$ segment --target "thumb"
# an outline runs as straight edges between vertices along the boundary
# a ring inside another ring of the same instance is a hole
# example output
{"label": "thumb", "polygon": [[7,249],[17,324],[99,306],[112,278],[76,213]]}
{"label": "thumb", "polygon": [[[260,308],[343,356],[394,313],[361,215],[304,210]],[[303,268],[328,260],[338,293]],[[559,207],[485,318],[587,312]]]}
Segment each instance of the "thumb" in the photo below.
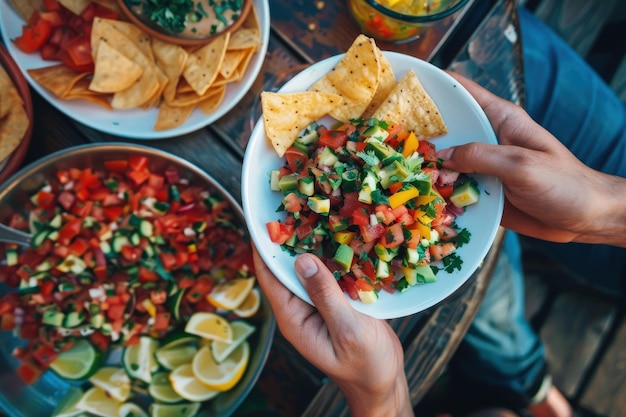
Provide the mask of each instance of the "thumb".
{"label": "thumb", "polygon": [[310,254],[302,254],[295,260],[295,268],[296,274],[307,292],[313,303],[326,323],[332,333],[332,325],[338,321],[344,319],[348,319],[353,314],[354,310],[343,293],[334,276],[318,257]]}

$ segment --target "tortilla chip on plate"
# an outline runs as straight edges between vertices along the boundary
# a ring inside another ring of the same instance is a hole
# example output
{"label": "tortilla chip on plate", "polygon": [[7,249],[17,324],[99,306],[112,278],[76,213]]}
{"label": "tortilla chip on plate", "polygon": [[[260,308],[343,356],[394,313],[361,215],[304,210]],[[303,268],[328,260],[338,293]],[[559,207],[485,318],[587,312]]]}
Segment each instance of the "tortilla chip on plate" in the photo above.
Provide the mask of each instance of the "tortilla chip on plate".
{"label": "tortilla chip on plate", "polygon": [[382,52],[378,50],[380,65],[380,77],[378,86],[374,95],[371,100],[362,117],[366,119],[370,117],[388,95],[396,86],[396,76],[389,62]]}
{"label": "tortilla chip on plate", "polygon": [[169,105],[166,101],[162,101],[159,106],[159,110],[154,128],[156,131],[164,130],[168,130],[179,126],[185,122],[190,116],[195,108],[195,104],[184,107],[174,107]]}
{"label": "tortilla chip on plate", "polygon": [[343,98],[336,94],[311,91],[295,93],[283,93],[261,92],[261,100],[265,134],[279,157],[283,156],[285,152],[293,143],[301,131],[313,122],[330,113],[342,104]]}
{"label": "tortilla chip on plate", "polygon": [[27,72],[37,83],[45,88],[59,98],[63,99],[67,91],[69,91],[75,83],[89,75],[89,72],[78,72],[71,69],[62,64],[55,65],[33,69],[28,69]]}
{"label": "tortilla chip on plate", "polygon": [[226,52],[230,34],[226,31],[223,35],[219,36],[206,45],[191,53],[187,61],[183,74],[184,78],[193,88],[198,95],[202,96],[210,86],[217,76]]}
{"label": "tortilla chip on plate", "polygon": [[423,87],[414,71],[409,70],[402,78],[394,89],[387,97],[374,113],[372,117],[382,120],[390,121],[401,124],[404,128],[415,133],[418,139],[426,139],[436,137],[447,133],[447,127],[435,103]]}
{"label": "tortilla chip on plate", "polygon": [[114,93],[124,90],[132,85],[143,73],[143,69],[135,62],[127,57],[116,49],[110,46],[108,42],[100,42],[96,57],[94,61],[94,73],[89,88],[93,91],[105,93]]}
{"label": "tortilla chip on plate", "polygon": [[30,124],[22,99],[11,79],[0,65],[0,162],[6,159],[20,144]]}
{"label": "tortilla chip on plate", "polygon": [[308,90],[313,91],[337,94],[343,98],[343,104],[329,114],[339,121],[346,122],[361,116],[373,98],[379,84],[381,67],[378,49],[373,39],[361,34],[355,40],[344,56],[333,69],[313,84]]}

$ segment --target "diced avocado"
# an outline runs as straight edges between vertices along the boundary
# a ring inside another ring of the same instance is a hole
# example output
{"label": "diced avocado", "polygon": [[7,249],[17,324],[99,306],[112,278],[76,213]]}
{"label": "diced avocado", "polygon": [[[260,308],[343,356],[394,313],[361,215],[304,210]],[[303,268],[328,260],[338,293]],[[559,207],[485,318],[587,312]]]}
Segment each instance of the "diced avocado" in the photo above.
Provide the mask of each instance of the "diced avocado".
{"label": "diced avocado", "polygon": [[390,270],[389,263],[384,261],[380,259],[379,258],[376,267],[376,277],[379,278],[388,278],[390,275]]}
{"label": "diced avocado", "polygon": [[466,207],[466,206],[477,203],[479,200],[480,193],[473,181],[467,181],[455,189],[454,189],[450,197],[450,201],[456,206],[460,208]]}
{"label": "diced avocado", "polygon": [[408,267],[402,266],[401,269],[409,285],[415,285],[419,283],[428,283],[436,281],[436,277],[432,269],[427,265],[421,265],[413,267]]}
{"label": "diced avocado", "polygon": [[60,214],[56,214],[49,223],[49,226],[53,228],[58,229],[61,227],[62,223],[62,217]]}
{"label": "diced avocado", "polygon": [[324,215],[328,215],[330,208],[330,199],[318,196],[310,196],[307,203],[310,209],[316,213]]}
{"label": "diced avocado", "polygon": [[303,177],[298,180],[298,191],[302,194],[307,196],[311,196],[314,194],[315,190],[315,186],[314,179],[311,177]]}
{"label": "diced avocado", "polygon": [[278,184],[280,191],[284,192],[294,190],[296,190],[298,186],[298,175],[299,174],[295,173],[294,174],[290,174],[286,175],[283,176],[279,179]]}
{"label": "diced avocado", "polygon": [[17,248],[7,248],[5,250],[7,266],[13,266],[18,264],[18,252]]}
{"label": "diced avocado", "polygon": [[376,141],[382,143],[387,138],[389,134],[386,130],[379,126],[375,125],[370,127],[363,132],[361,136],[364,138],[365,142],[372,143],[370,142]]}
{"label": "diced avocado", "polygon": [[105,318],[104,314],[97,314],[95,315],[94,315],[90,318],[90,322],[91,326],[97,329],[101,328],[105,322]]}
{"label": "diced avocado", "polygon": [[418,253],[417,249],[407,248],[405,254],[405,258],[406,262],[410,265],[415,265],[419,262],[420,258],[419,251]]}
{"label": "diced avocado", "polygon": [[330,167],[333,167],[339,160],[339,159],[335,153],[330,147],[326,146],[325,146],[321,153],[319,157],[319,164]]}
{"label": "diced avocado", "polygon": [[398,253],[399,247],[391,248],[387,248],[378,242],[374,247],[374,250],[379,259],[385,262],[391,262],[395,258]]}
{"label": "diced avocado", "polygon": [[372,197],[371,195],[373,190],[371,189],[369,185],[363,185],[361,189],[358,194],[358,201],[363,203],[370,204],[372,203]]}
{"label": "diced avocado", "polygon": [[393,156],[399,155],[394,149],[381,142],[376,141],[372,141],[366,144],[365,151],[368,152],[373,152],[381,161]]}
{"label": "diced avocado", "polygon": [[362,302],[367,304],[376,302],[378,300],[379,296],[376,290],[372,290],[366,291],[362,290],[358,290],[357,292],[359,297],[361,301]]}
{"label": "diced avocado", "polygon": [[353,249],[349,246],[345,244],[340,244],[337,249],[332,259],[341,267],[344,272],[348,272],[351,267],[354,255]]}
{"label": "diced avocado", "polygon": [[273,191],[280,191],[279,182],[279,170],[271,170],[270,173],[270,189]]}
{"label": "diced avocado", "polygon": [[112,243],[112,248],[115,253],[121,253],[123,247],[127,245],[130,245],[130,242],[127,236],[118,234],[113,238]]}
{"label": "diced avocado", "polygon": [[311,144],[315,142],[319,139],[319,135],[316,130],[318,126],[316,122],[311,123],[296,140],[302,144],[307,145]]}
{"label": "diced avocado", "polygon": [[386,189],[392,184],[396,182],[401,181],[407,177],[409,173],[403,165],[399,161],[395,160],[392,163],[382,168],[378,173],[378,178],[379,176],[381,186]]}
{"label": "diced avocado", "polygon": [[57,327],[61,327],[64,321],[65,314],[61,312],[49,309],[43,312],[42,323],[50,325]]}
{"label": "diced avocado", "polygon": [[76,327],[77,326],[83,323],[85,316],[84,312],[80,312],[74,311],[75,312],[70,312],[66,314],[63,322],[63,327],[68,328]]}

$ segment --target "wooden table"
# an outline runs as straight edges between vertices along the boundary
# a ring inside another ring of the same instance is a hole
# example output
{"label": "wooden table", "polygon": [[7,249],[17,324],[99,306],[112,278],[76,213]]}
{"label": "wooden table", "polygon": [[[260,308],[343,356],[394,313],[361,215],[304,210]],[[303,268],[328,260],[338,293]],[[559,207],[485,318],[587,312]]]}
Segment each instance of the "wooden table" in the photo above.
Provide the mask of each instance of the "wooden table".
{"label": "wooden table", "polygon": [[[239,201],[242,158],[253,124],[260,113],[258,96],[261,90],[275,90],[297,70],[311,63],[346,50],[359,31],[348,14],[344,1],[270,0],[271,35],[264,65],[252,88],[235,109],[210,126],[180,137],[162,140],[136,142],[170,151],[187,159],[218,179]],[[447,19],[427,32],[419,40],[403,44],[377,43],[381,49],[399,51],[430,61],[443,68],[452,68],[472,78],[501,96],[523,105],[524,93],[519,27],[514,0],[470,0],[469,5],[453,19]],[[484,295],[503,235],[502,230],[480,270],[454,296],[427,311],[406,318],[390,320],[404,345],[412,400],[415,405],[440,374],[464,335]],[[314,416],[347,415],[344,400],[335,385],[309,364],[277,333],[266,367],[254,390],[237,415]],[[32,143],[25,163],[56,150],[78,144],[125,139],[111,136],[89,128],[66,117],[33,92],[36,120]]]}

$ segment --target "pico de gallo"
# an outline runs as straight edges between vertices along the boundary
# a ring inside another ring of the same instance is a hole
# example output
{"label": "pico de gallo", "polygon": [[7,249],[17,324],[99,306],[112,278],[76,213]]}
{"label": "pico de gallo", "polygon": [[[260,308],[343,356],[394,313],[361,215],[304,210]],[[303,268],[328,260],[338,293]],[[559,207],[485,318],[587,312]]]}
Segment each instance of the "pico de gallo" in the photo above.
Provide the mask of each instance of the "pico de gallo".
{"label": "pico de gallo", "polygon": [[270,239],[292,254],[308,252],[318,254],[335,275],[341,288],[353,299],[368,303],[376,301],[381,290],[389,292],[404,291],[412,285],[434,281],[439,270],[460,270],[462,261],[456,253],[457,248],[469,241],[471,234],[467,229],[460,229],[454,220],[470,205],[477,202],[479,197],[478,184],[469,176],[443,168],[432,142],[418,139],[414,133],[404,130],[402,126],[374,119],[358,119],[331,129],[317,123],[308,126],[285,153],[286,164],[270,173],[270,189],[282,193],[282,201],[276,212],[285,212],[285,218],[266,223]]}
{"label": "pico de gallo", "polygon": [[111,347],[136,344],[144,336],[160,338],[179,330],[194,312],[217,310],[206,297],[217,283],[239,277],[250,277],[253,273],[251,247],[228,201],[202,184],[191,183],[175,166],[152,172],[150,157],[134,153],[127,158],[103,161],[102,168],[73,168],[61,170],[33,195],[24,213],[15,213],[10,220],[9,226],[32,233],[31,246],[24,248],[9,244],[0,245],[0,281],[12,289],[0,299],[1,330],[10,331],[26,342],[13,353],[22,363],[17,373],[28,383],[35,382],[61,352],[68,350],[79,340],[88,340],[103,354]]}

